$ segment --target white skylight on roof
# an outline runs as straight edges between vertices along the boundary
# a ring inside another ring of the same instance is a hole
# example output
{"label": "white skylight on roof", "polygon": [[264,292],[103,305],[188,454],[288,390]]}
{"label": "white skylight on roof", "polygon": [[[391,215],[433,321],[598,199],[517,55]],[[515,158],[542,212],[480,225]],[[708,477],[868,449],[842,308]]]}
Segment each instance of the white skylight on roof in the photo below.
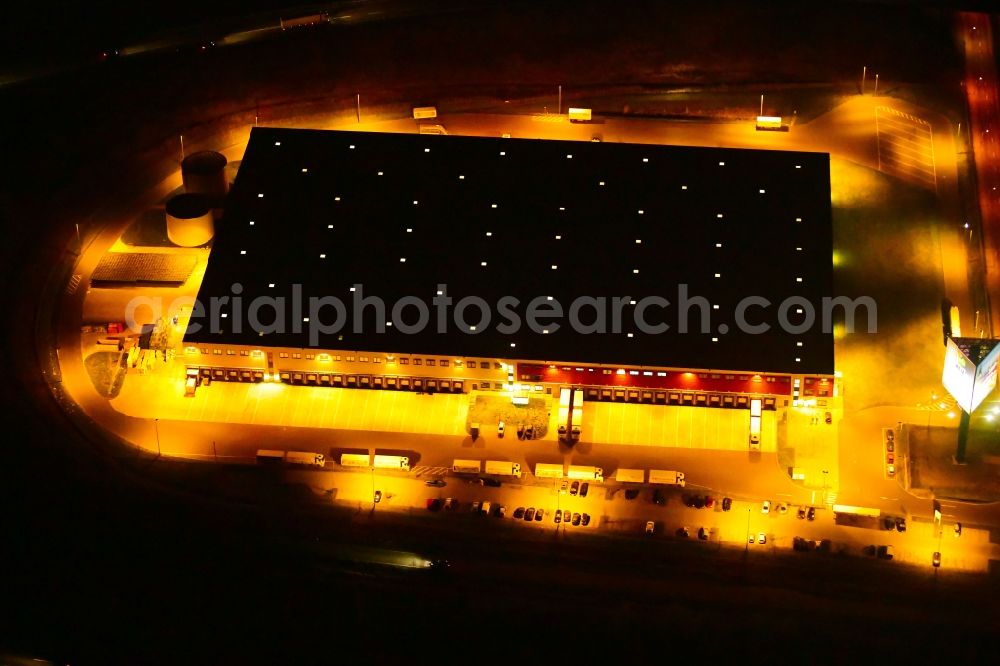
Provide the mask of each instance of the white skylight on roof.
{"label": "white skylight on roof", "polygon": [[406,258],[405,257],[401,257],[400,260],[401,263],[405,263],[406,262]]}
{"label": "white skylight on roof", "polygon": [[334,227],[334,225],[330,224],[328,225],[327,226],[328,229],[333,229]]}
{"label": "white skylight on roof", "polygon": [[642,242],[642,240],[640,239],[635,239],[635,243],[637,244],[641,244]]}
{"label": "white skylight on roof", "polygon": [[627,333],[627,337],[629,338],[633,338],[634,337],[633,333],[629,332],[631,333]]}
{"label": "white skylight on roof", "polygon": [[721,161],[717,164],[720,166],[724,166],[725,164],[725,162],[723,161]]}
{"label": "white skylight on roof", "polygon": [[644,158],[646,157],[642,158],[643,163],[648,163],[648,158]]}
{"label": "white skylight on roof", "polygon": [[487,262],[486,261],[482,261],[481,264],[482,267],[486,267],[487,266]]}
{"label": "white skylight on roof", "polygon": [[760,189],[759,192],[761,194],[763,194],[767,191],[764,189]]}
{"label": "white skylight on roof", "polygon": [[318,256],[322,259],[324,259],[326,258],[326,254],[324,253],[322,253]]}
{"label": "white skylight on roof", "polygon": [[715,246],[717,248],[722,248],[723,246],[723,244],[721,243],[716,243]]}
{"label": "white skylight on roof", "polygon": [[555,238],[557,240],[561,240],[562,236],[560,235],[556,235]]}
{"label": "white skylight on roof", "polygon": [[308,172],[308,168],[303,167],[301,171],[303,172],[301,173],[306,173]]}
{"label": "white skylight on roof", "polygon": [[639,269],[633,269],[633,273],[636,274],[640,273],[639,272]]}
{"label": "white skylight on roof", "polygon": [[268,286],[269,288],[273,288],[275,287],[275,283],[269,283]]}
{"label": "white skylight on roof", "polygon": [[264,196],[264,194],[262,193],[258,193],[258,198],[263,198]]}
{"label": "white skylight on roof", "polygon": [[281,142],[279,141],[277,141],[273,144],[276,146],[280,146],[281,144]]}
{"label": "white skylight on roof", "polygon": [[573,155],[571,154],[567,154],[566,157],[568,159],[572,159]]}
{"label": "white skylight on roof", "polygon": [[640,209],[638,211],[639,216],[640,215],[644,214],[644,210]]}
{"label": "white skylight on roof", "polygon": [[487,237],[491,237],[492,236],[492,232],[491,231],[487,231],[486,234]]}
{"label": "white skylight on roof", "polygon": [[348,147],[353,150],[354,148],[355,150],[355,145],[353,144],[352,144]]}
{"label": "white skylight on roof", "polygon": [[240,253],[242,255],[246,255],[247,253],[247,251],[245,250],[241,250]]}
{"label": "white skylight on roof", "polygon": [[551,269],[553,270],[557,270],[557,265],[551,265]]}
{"label": "white skylight on roof", "polygon": [[723,213],[717,213],[717,218],[721,219],[722,217],[723,219]]}
{"label": "white skylight on roof", "polygon": [[492,209],[495,209],[499,206],[495,203],[494,203],[490,205]]}
{"label": "white skylight on roof", "polygon": [[424,152],[427,153],[431,152],[430,151],[430,148],[424,148]]}
{"label": "white skylight on roof", "polygon": [[599,181],[599,186],[605,186],[605,181]]}
{"label": "white skylight on roof", "polygon": [[252,220],[250,220],[249,223],[250,226],[254,226],[255,224],[256,223]]}

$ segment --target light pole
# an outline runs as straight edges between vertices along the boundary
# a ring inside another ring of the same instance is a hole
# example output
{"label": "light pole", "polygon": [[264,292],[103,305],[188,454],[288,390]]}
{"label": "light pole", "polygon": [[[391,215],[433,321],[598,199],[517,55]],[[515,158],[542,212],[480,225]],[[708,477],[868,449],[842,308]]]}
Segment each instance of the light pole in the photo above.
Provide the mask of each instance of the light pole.
{"label": "light pole", "polygon": [[874,96],[877,96],[878,83],[879,79],[879,75],[877,73],[875,76]]}
{"label": "light pole", "polygon": [[763,112],[764,94],[762,93],[760,97],[760,111],[758,115],[763,116]]}
{"label": "light pole", "polygon": [[866,76],[866,66],[863,66],[863,73],[861,83],[861,95],[865,94],[864,93],[864,91]]}
{"label": "light pole", "polygon": [[160,440],[158,430],[158,418],[154,418],[154,428],[156,439],[158,453],[158,457],[160,457],[161,453]]}
{"label": "light pole", "polygon": [[748,507],[747,520],[747,524],[746,533],[744,541],[745,545],[745,552],[749,552],[748,551],[750,532],[750,525],[751,507]]}

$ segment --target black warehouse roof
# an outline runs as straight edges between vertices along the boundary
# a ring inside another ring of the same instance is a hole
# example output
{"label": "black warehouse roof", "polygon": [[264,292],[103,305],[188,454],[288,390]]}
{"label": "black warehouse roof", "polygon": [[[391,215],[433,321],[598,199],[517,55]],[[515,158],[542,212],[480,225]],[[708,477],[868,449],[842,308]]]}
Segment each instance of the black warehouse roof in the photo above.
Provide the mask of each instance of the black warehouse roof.
{"label": "black warehouse roof", "polygon": [[[242,304],[222,306],[217,333],[203,319],[201,331],[188,330],[187,343],[220,343],[592,363],[833,374],[833,336],[823,330],[822,299],[831,295],[832,250],[829,158],[827,154],[586,142],[255,128],[228,198],[198,298],[208,311],[210,298],[238,294]],[[337,319],[334,306],[310,319],[308,298],[333,297],[345,303],[343,327],[310,341],[310,327]],[[271,325],[264,334],[248,325],[248,309],[256,298],[286,298],[283,313],[258,301],[260,321]],[[402,306],[394,326],[393,305],[406,296],[425,302],[430,319],[423,331],[403,333],[420,319],[419,305]],[[606,298],[605,333],[574,330],[569,314],[575,299],[574,315],[583,325],[595,325],[600,296]],[[452,318],[463,297],[481,297],[492,313],[488,323],[474,304],[464,309],[465,331]],[[562,306],[562,317],[539,316],[537,333],[527,327],[528,304],[536,298],[536,307]],[[749,324],[768,324],[768,332],[755,334],[738,325],[737,306],[749,296],[759,299],[743,312]],[[360,295],[384,300],[385,315],[369,305],[356,320],[353,301]],[[778,313],[783,302],[788,321],[794,326],[814,309],[816,321],[806,329],[784,330]],[[451,299],[445,333],[438,333],[438,290]],[[643,332],[635,321],[638,308],[651,326],[669,325],[665,332]],[[681,313],[682,289],[689,298],[704,298]],[[614,331],[614,298],[619,297],[620,331]],[[296,290],[301,290],[302,310],[291,304]],[[510,311],[522,318],[519,330],[511,324]]]}

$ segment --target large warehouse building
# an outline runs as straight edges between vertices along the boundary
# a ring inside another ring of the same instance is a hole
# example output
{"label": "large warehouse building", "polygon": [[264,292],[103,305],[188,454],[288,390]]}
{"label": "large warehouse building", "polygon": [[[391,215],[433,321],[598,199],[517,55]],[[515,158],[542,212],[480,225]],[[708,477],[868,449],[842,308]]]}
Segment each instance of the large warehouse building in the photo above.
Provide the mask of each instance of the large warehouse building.
{"label": "large warehouse building", "polygon": [[489,138],[254,128],[218,227],[195,313],[184,339],[188,369],[214,379],[429,391],[540,390],[569,385],[587,388],[589,398],[744,407],[747,396],[830,396],[833,389],[833,339],[823,306],[832,289],[829,157],[825,154]]}

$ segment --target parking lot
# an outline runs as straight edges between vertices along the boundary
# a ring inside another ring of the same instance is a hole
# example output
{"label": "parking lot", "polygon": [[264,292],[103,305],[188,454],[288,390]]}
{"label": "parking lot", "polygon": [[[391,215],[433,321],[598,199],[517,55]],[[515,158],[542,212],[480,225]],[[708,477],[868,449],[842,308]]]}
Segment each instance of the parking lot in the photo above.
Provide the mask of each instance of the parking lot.
{"label": "parking lot", "polygon": [[[661,405],[628,404],[597,402],[585,402],[582,440],[613,444],[741,451],[749,450],[749,411],[741,409],[701,408]],[[762,415],[761,452],[772,452],[776,450],[776,433],[775,412],[764,411]]]}
{"label": "parking lot", "polygon": [[178,378],[176,388],[159,373],[144,376],[129,374],[119,397],[111,403],[120,412],[136,417],[281,426],[450,435],[463,435],[469,395],[463,394],[420,394],[412,392],[377,391],[320,387],[292,386],[274,383],[215,382],[208,386],[199,387],[194,397],[184,397],[182,377]]}

